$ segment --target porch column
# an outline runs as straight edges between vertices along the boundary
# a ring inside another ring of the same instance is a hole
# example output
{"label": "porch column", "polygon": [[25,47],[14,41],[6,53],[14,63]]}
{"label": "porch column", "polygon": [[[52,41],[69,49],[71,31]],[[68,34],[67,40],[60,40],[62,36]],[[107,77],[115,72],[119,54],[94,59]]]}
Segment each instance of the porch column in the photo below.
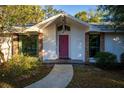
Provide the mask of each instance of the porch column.
{"label": "porch column", "polygon": [[105,43],[104,40],[104,33],[100,33],[100,51],[103,52],[104,50],[105,45],[104,47],[105,44],[103,43]]}
{"label": "porch column", "polygon": [[12,54],[15,55],[19,54],[19,35],[15,33],[14,33],[12,37]]}
{"label": "porch column", "polygon": [[85,36],[85,63],[88,64],[89,64],[89,33],[86,33]]}
{"label": "porch column", "polygon": [[43,52],[42,54],[43,46],[43,33],[39,33],[38,36],[38,54],[41,61],[43,58]]}

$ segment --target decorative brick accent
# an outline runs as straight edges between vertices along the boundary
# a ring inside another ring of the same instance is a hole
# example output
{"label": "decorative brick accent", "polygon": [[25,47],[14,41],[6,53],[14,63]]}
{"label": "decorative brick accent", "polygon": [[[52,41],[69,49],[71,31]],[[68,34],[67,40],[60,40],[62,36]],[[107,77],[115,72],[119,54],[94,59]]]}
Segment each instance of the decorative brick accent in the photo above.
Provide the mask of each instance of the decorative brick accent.
{"label": "decorative brick accent", "polygon": [[104,51],[105,44],[103,43],[105,43],[104,40],[104,33],[100,33],[100,50],[101,52]]}
{"label": "decorative brick accent", "polygon": [[88,64],[89,62],[89,33],[86,33],[85,36],[85,63]]}
{"label": "decorative brick accent", "polygon": [[39,33],[38,38],[38,52],[40,60],[44,59],[43,58],[43,33]]}
{"label": "decorative brick accent", "polygon": [[13,38],[12,42],[13,40],[12,45],[12,54],[14,55],[19,54],[19,35],[14,33],[12,37]]}

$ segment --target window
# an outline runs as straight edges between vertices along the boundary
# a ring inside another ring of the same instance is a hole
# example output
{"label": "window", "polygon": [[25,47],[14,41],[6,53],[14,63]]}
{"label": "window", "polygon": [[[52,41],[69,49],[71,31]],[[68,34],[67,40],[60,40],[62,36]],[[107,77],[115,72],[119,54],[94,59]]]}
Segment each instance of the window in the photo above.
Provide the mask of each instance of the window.
{"label": "window", "polygon": [[97,54],[96,53],[100,51],[100,35],[98,34],[93,34],[93,33],[89,35],[89,53],[90,57],[93,57]]}
{"label": "window", "polygon": [[[63,29],[63,25],[61,25],[57,27],[57,31],[62,31]],[[66,25],[65,24],[65,29],[66,31],[70,31],[70,27]]]}
{"label": "window", "polygon": [[70,31],[70,27],[66,25],[65,26],[65,30]]}
{"label": "window", "polygon": [[21,51],[19,52],[21,52],[25,55],[36,56],[37,54],[37,35],[25,36],[27,35],[22,35],[21,37],[20,35],[20,40],[21,46],[20,44]]}
{"label": "window", "polygon": [[57,27],[57,31],[62,31],[63,28],[62,25]]}

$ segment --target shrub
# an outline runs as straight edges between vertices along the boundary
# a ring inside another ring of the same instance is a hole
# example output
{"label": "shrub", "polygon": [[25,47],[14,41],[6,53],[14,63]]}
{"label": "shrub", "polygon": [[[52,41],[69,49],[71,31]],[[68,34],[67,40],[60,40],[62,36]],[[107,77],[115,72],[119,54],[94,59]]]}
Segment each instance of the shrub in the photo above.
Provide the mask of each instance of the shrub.
{"label": "shrub", "polygon": [[121,64],[122,63],[124,63],[124,53],[122,53],[120,57]]}
{"label": "shrub", "polygon": [[104,69],[113,69],[115,66],[117,62],[117,58],[116,55],[113,54],[108,52],[99,52],[95,55],[96,61],[96,66],[97,66]]}
{"label": "shrub", "polygon": [[39,67],[39,63],[37,59],[37,58],[27,56],[17,55],[15,56],[13,56],[12,59],[9,60],[9,62],[3,63],[0,67],[0,77],[7,78],[12,78],[22,76],[20,75],[30,74],[30,72],[38,67]]}

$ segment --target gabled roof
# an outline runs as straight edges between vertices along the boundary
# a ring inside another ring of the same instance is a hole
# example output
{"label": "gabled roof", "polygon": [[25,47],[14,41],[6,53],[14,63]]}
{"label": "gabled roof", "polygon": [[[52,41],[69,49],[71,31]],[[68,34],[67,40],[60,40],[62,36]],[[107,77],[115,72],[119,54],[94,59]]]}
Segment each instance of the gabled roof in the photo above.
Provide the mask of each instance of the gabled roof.
{"label": "gabled roof", "polygon": [[64,13],[59,13],[61,14],[56,15],[45,20],[27,29],[24,31],[38,31],[42,28],[43,29],[44,28],[55,21],[57,18],[65,16],[65,17],[70,18],[70,19],[83,25],[84,26],[89,27],[89,24],[78,19],[68,14]]}
{"label": "gabled roof", "polygon": [[66,13],[61,13],[59,14],[58,14],[43,21],[37,24],[38,25],[44,24],[48,22],[56,19],[61,16],[65,16],[81,24],[88,26],[89,24],[78,19]]}

